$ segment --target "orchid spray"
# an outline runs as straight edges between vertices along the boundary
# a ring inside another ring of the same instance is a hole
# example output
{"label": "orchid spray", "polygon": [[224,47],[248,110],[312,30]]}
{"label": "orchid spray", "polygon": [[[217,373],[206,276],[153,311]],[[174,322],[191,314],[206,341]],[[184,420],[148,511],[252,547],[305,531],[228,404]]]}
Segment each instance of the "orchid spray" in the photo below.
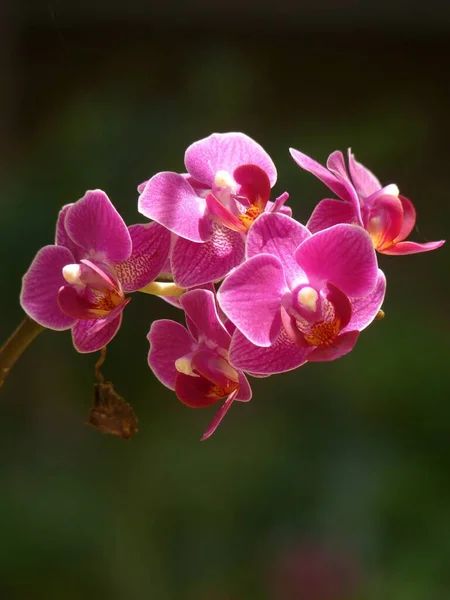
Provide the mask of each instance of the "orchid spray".
{"label": "orchid spray", "polygon": [[277,180],[277,170],[271,158],[261,146],[244,133],[213,134],[188,146],[185,156],[186,173],[158,172],[138,186],[138,210],[149,222],[127,226],[103,190],[88,191],[81,199],[62,208],[57,219],[55,243],[39,249],[23,279],[20,301],[26,317],[0,351],[0,386],[24,350],[43,329],[71,330],[74,347],[80,353],[103,351],[97,367],[96,401],[89,422],[100,430],[128,439],[137,429],[134,412],[97,370],[121,324],[124,312],[134,292],[154,293],[181,309],[187,326],[165,319],[150,323],[148,365],[160,382],[174,392],[178,400],[189,408],[204,408],[217,403],[221,406],[201,439],[210,438],[234,402],[247,402],[253,397],[247,376],[264,377],[296,369],[310,362],[330,362],[352,351],[363,330],[381,316],[387,280],[378,266],[377,252],[398,256],[438,249],[445,241],[421,243],[405,241],[417,222],[413,203],[401,194],[396,184],[384,185],[348,151],[347,162],[340,151],[332,152],[325,167],[297,150],[290,150],[295,163],[321,180],[337,197],[320,200],[306,225],[299,223],[285,203],[289,197],[287,191],[275,198],[271,191]]}

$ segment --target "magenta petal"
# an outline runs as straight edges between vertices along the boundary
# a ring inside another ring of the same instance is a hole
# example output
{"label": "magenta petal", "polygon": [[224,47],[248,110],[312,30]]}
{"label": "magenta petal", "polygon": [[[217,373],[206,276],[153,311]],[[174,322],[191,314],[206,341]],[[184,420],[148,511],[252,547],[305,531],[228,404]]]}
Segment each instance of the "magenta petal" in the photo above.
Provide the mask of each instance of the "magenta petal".
{"label": "magenta petal", "polygon": [[343,324],[342,326],[343,333],[346,329],[350,331],[353,330],[361,331],[364,329],[373,321],[381,307],[384,299],[386,288],[386,279],[383,272],[379,269],[377,282],[374,289],[366,296],[356,299],[350,299],[352,310],[351,318],[346,328]]}
{"label": "magenta petal", "polygon": [[267,212],[275,212],[273,213],[281,212],[288,216],[292,216],[292,210],[290,207],[286,207],[285,204],[289,198],[289,192],[283,192],[280,196],[276,198],[274,202],[268,202],[266,208]]}
{"label": "magenta petal", "polygon": [[375,199],[370,212],[367,228],[373,240],[375,247],[382,252],[385,247],[389,247],[393,240],[396,240],[402,227],[403,217],[403,211],[401,202],[396,196],[388,195],[381,195]]}
{"label": "magenta petal", "polygon": [[175,380],[175,391],[178,399],[184,404],[192,408],[204,408],[216,403],[221,399],[216,394],[216,385],[202,376],[193,376],[182,373],[177,373]]}
{"label": "magenta petal", "polygon": [[377,278],[377,261],[371,238],[365,230],[358,226],[346,224],[339,224],[315,234],[301,244],[296,253],[296,258],[300,266],[306,272],[311,283],[315,287],[320,288],[326,282],[330,282],[337,286],[349,297],[358,297],[369,293],[375,285]]}
{"label": "magenta petal", "polygon": [[317,347],[308,355],[308,362],[321,362],[334,360],[350,352],[355,345],[359,335],[359,331],[349,331],[339,335],[331,346],[322,347]]}
{"label": "magenta petal", "polygon": [[185,155],[185,165],[191,176],[211,187],[217,172],[223,170],[232,175],[236,168],[245,164],[257,165],[267,173],[272,187],[275,183],[277,178],[276,168],[270,157],[260,145],[245,134],[232,132],[223,134],[216,133],[194,143],[187,148]]}
{"label": "magenta petal", "polygon": [[239,218],[235,215],[226,207],[210,192],[206,197],[206,203],[211,216],[216,218],[221,224],[235,231],[246,233],[247,229]]}
{"label": "magenta petal", "polygon": [[303,169],[311,173],[321,181],[339,197],[348,201],[353,202],[353,198],[349,192],[346,185],[332,173],[327,169],[306,155],[292,148],[291,147],[290,153],[295,162]]}
{"label": "magenta petal", "polygon": [[365,167],[355,160],[354,156],[351,152],[351,149],[348,149],[348,154],[349,170],[353,184],[360,198],[365,199],[382,188],[381,184],[377,178]]}
{"label": "magenta petal", "polygon": [[85,295],[79,293],[75,287],[71,285],[65,285],[58,290],[57,298],[58,304],[61,311],[73,319],[87,319],[91,320],[96,317],[92,310],[95,309],[95,305],[86,298]]}
{"label": "magenta petal", "polygon": [[298,246],[311,235],[308,229],[293,219],[280,213],[265,213],[258,218],[251,227],[247,236],[246,249],[247,257],[250,258],[259,254],[264,253],[270,254],[276,256],[282,263],[288,285],[292,288],[305,278],[304,273],[298,264],[295,258],[295,252]]}
{"label": "magenta petal", "polygon": [[206,348],[197,350],[193,355],[192,360],[192,366],[195,372],[208,379],[209,381],[230,393],[236,386],[238,382],[238,372],[228,363],[226,359],[219,356],[217,352]]}
{"label": "magenta petal", "polygon": [[329,199],[324,199],[317,204],[307,224],[307,228],[313,233],[320,231],[340,223],[357,223],[357,216],[353,205],[348,202],[344,202],[339,200]]}
{"label": "magenta petal", "polygon": [[246,164],[238,167],[233,174],[233,178],[240,186],[237,193],[247,198],[250,203],[263,211],[265,208],[270,196],[271,185],[268,175],[262,168],[252,164]]}
{"label": "magenta petal", "polygon": [[154,280],[163,268],[169,255],[171,239],[171,233],[165,228],[157,223],[144,224],[146,225],[138,224],[128,227],[132,242],[132,252],[130,257],[126,260],[115,265],[115,271],[123,287],[126,292],[133,292],[142,288]]}
{"label": "magenta petal", "polygon": [[180,299],[180,303],[186,314],[195,328],[198,341],[205,341],[211,348],[211,343],[219,348],[228,349],[231,337],[220,320],[217,311],[215,297],[212,292],[204,289],[197,289],[185,293]]}
{"label": "magenta petal", "polygon": [[176,360],[191,353],[197,349],[197,345],[195,341],[186,329],[180,324],[170,320],[164,319],[153,322],[147,337],[150,343],[150,350],[148,356],[148,363],[157,378],[167,387],[171,389],[175,389],[175,380],[178,373],[175,367]]}
{"label": "magenta petal", "polygon": [[398,197],[401,203],[403,211],[403,220],[402,225],[400,231],[397,236],[396,241],[403,241],[411,232],[414,227],[416,220],[416,212],[414,206],[410,200],[403,196],[399,195]]}
{"label": "magenta petal", "polygon": [[84,197],[71,206],[65,217],[65,227],[70,238],[79,246],[88,252],[91,257],[101,262],[114,263],[127,259],[131,253],[131,239],[126,226],[123,220],[105,193],[100,190],[87,191]]}
{"label": "magenta petal", "polygon": [[250,401],[252,397],[252,391],[249,383],[244,373],[240,370],[238,371],[239,377],[239,389],[236,398],[237,401],[246,402]]}
{"label": "magenta petal", "polygon": [[445,242],[445,240],[435,241],[436,242],[419,243],[406,241],[397,243],[389,248],[382,250],[382,254],[393,255],[405,255],[414,254],[431,251],[436,249],[442,246]]}
{"label": "magenta petal", "polygon": [[259,375],[268,375],[290,371],[300,366],[305,363],[311,350],[310,348],[300,347],[292,342],[287,335],[283,328],[271,346],[263,348],[253,344],[238,330],[233,334],[230,349],[230,362],[235,368]]}
{"label": "magenta petal", "polygon": [[269,254],[261,254],[249,259],[226,278],[218,292],[218,298],[219,304],[225,314],[248,339],[256,345],[266,347],[271,345],[277,337],[281,327],[281,305],[283,297],[289,290],[286,285],[283,267],[279,259]]}
{"label": "magenta petal", "polygon": [[200,441],[204,441],[210,437],[216,430],[222,421],[226,414],[230,408],[234,400],[237,399],[237,390],[236,390],[230,394],[214,417],[212,421],[203,435]]}
{"label": "magenta petal", "polygon": [[352,314],[352,305],[350,300],[339,288],[328,282],[325,293],[328,300],[333,304],[335,311],[335,315],[339,320],[341,329],[344,329],[350,321]]}
{"label": "magenta petal", "polygon": [[121,325],[123,312],[123,306],[121,311],[112,319],[107,319],[81,320],[76,323],[72,330],[73,343],[77,351],[81,353],[88,353],[97,351],[108,344],[114,337]]}
{"label": "magenta petal", "polygon": [[174,281],[183,288],[188,288],[221,279],[242,261],[245,251],[245,245],[241,234],[215,223],[213,236],[207,243],[199,244],[186,240],[180,237],[176,241],[172,251],[171,263]]}
{"label": "magenta petal", "polygon": [[85,251],[80,247],[75,244],[69,236],[65,227],[65,219],[68,211],[74,204],[68,204],[63,207],[59,213],[57,221],[55,239],[55,245],[63,246],[69,249],[75,259],[75,262],[79,262],[82,257],[86,255],[86,251]]}
{"label": "magenta petal", "polygon": [[71,328],[76,321],[61,311],[58,304],[57,297],[59,289],[67,284],[61,272],[65,265],[74,263],[74,258],[69,250],[62,246],[49,245],[39,250],[30,267],[23,278],[20,299],[21,306],[28,315],[42,326],[55,330],[65,330]]}
{"label": "magenta petal", "polygon": [[206,202],[204,198],[198,196],[196,192],[183,176],[172,172],[161,172],[152,177],[148,182],[138,201],[138,209],[141,214],[159,223],[171,231],[184,238],[196,242],[204,242],[212,236],[212,221],[206,210]]}

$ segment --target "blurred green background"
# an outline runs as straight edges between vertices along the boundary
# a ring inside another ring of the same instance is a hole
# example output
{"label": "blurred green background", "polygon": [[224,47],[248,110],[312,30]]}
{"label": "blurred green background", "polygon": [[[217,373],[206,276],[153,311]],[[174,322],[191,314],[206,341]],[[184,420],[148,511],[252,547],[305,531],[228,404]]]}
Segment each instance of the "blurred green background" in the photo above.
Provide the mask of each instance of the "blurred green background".
{"label": "blurred green background", "polygon": [[[447,600],[450,596],[450,326],[448,294],[449,250],[447,246],[431,254],[379,258],[387,277],[386,318],[368,328],[350,355],[330,364],[311,364],[291,373],[253,381],[253,402],[235,406],[211,440],[198,442],[215,409],[198,411],[186,408],[150,374],[146,361],[148,328],[157,317],[180,319],[182,314],[159,299],[136,295],[127,310],[123,326],[110,347],[104,373],[137,411],[141,431],[128,443],[84,426],[92,398],[94,355],[77,355],[68,333],[44,332],[23,356],[0,392],[0,599],[86,600],[104,598],[115,600]],[[392,3],[318,3],[316,12],[304,3],[206,5],[126,3],[75,3],[2,3],[0,104],[1,110],[1,340],[7,337],[23,317],[18,302],[21,278],[39,247],[52,242],[58,208],[97,187],[105,190],[129,224],[143,221],[136,208],[136,185],[159,170],[183,171],[183,152],[190,143],[213,132],[244,131],[263,145],[280,170],[276,192],[289,191],[295,217],[305,223],[317,201],[331,193],[292,162],[287,149],[291,145],[324,162],[330,151],[352,147],[358,159],[372,169],[384,184],[395,182],[416,205],[419,223],[411,238],[424,242],[449,237],[449,15],[444,3],[410,4],[408,12]]]}

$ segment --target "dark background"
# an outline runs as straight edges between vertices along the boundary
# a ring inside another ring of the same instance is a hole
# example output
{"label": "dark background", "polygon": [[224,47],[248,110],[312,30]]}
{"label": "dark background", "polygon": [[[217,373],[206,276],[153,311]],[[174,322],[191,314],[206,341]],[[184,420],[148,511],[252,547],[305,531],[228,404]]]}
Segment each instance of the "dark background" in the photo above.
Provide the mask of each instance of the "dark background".
{"label": "dark background", "polygon": [[[91,401],[95,355],[77,355],[68,333],[44,332],[21,359],[0,392],[0,599],[127,600],[445,600],[450,598],[450,457],[448,247],[434,253],[403,257],[379,257],[388,279],[384,321],[371,325],[350,355],[330,364],[310,364],[297,371],[253,382],[254,400],[234,407],[215,436],[203,444],[198,441],[214,411],[189,411],[151,375],[146,362],[150,321],[161,317],[181,319],[181,314],[157,298],[134,295],[103,371],[139,414],[140,432],[128,443],[83,426]],[[18,302],[21,278],[39,247],[52,242],[57,211],[92,188],[104,188],[129,224],[138,222],[136,185],[159,170],[183,171],[183,151],[192,142],[216,131],[244,131],[265,146],[279,170],[278,194],[288,189],[295,217],[305,223],[316,203],[330,192],[291,161],[287,148],[292,145],[324,162],[331,151],[348,147],[386,183],[396,182],[418,209],[418,226],[411,237],[420,242],[449,237],[449,4],[444,2],[355,2],[349,1],[186,3],[0,0],[0,167],[1,339],[5,339],[23,317]]]}

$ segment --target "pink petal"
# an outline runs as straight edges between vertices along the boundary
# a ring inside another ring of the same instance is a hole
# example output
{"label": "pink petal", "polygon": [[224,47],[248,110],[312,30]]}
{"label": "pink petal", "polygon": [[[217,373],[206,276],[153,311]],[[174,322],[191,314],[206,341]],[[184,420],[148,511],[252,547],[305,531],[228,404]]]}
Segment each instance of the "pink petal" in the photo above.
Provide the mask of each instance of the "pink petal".
{"label": "pink petal", "polygon": [[367,229],[371,236],[375,247],[380,251],[389,246],[397,237],[402,227],[403,217],[403,211],[401,202],[397,197],[390,195],[380,195],[374,202],[369,215],[369,220],[367,225]]}
{"label": "pink petal", "polygon": [[181,287],[188,288],[221,279],[240,263],[244,257],[245,249],[244,241],[241,234],[215,223],[213,235],[209,241],[203,244],[195,243],[181,238],[177,239],[173,248],[171,261],[174,281]]}
{"label": "pink petal", "polygon": [[206,202],[204,198],[198,196],[196,192],[183,176],[172,172],[161,172],[152,177],[148,182],[138,201],[138,209],[141,214],[159,223],[171,231],[184,238],[196,242],[204,242],[212,236],[212,221],[206,209]]}
{"label": "pink petal", "polygon": [[340,334],[332,345],[324,347],[317,347],[308,355],[308,362],[315,362],[332,361],[350,352],[355,345],[359,335],[359,331],[347,331],[347,332]]}
{"label": "pink petal", "polygon": [[354,156],[349,147],[348,152],[349,171],[355,188],[359,197],[363,199],[367,198],[378,190],[382,188],[381,184],[377,178],[364,166],[355,160]]}
{"label": "pink petal", "polygon": [[57,221],[55,239],[55,245],[63,246],[69,249],[75,259],[75,262],[77,262],[86,255],[86,251],[85,251],[74,243],[68,234],[65,227],[65,219],[68,211],[74,204],[68,204],[63,207],[59,213]]}
{"label": "pink petal", "polygon": [[83,294],[78,292],[74,286],[70,285],[61,286],[57,296],[58,305],[61,311],[73,319],[81,319],[88,320],[97,319],[96,313],[92,311],[97,307]]}
{"label": "pink petal", "polygon": [[343,183],[343,182],[327,169],[308,156],[292,148],[288,149],[292,157],[297,164],[303,169],[311,173],[321,181],[339,197],[344,200],[349,201],[353,203],[352,195],[349,193],[348,186]]}
{"label": "pink petal", "polygon": [[[178,399],[184,404],[192,408],[204,408],[216,403],[221,399],[216,394],[216,385],[202,376],[192,376],[181,373],[177,373],[175,380],[175,391]],[[237,390],[233,392],[236,394]]]}
{"label": "pink petal", "polygon": [[65,217],[65,227],[70,238],[79,246],[89,253],[90,257],[102,262],[113,264],[126,259],[131,255],[131,239],[126,226],[122,218],[116,210],[105,193],[100,190],[87,191],[84,197],[71,206]]}
{"label": "pink petal", "polygon": [[240,186],[237,193],[247,198],[251,204],[264,211],[270,196],[271,185],[268,175],[262,168],[252,164],[246,164],[238,167],[233,173],[233,178]]}
{"label": "pink petal", "polygon": [[350,321],[352,314],[352,305],[350,299],[338,288],[329,282],[325,291],[326,297],[334,306],[336,316],[340,322],[340,328],[343,329],[347,326]]}
{"label": "pink petal", "polygon": [[307,228],[313,233],[320,231],[340,223],[357,223],[357,216],[353,205],[348,202],[344,202],[339,200],[329,199],[324,199],[317,204],[307,224]]}
{"label": "pink petal", "polygon": [[55,330],[66,330],[73,326],[76,320],[63,313],[60,309],[57,300],[58,290],[67,283],[62,274],[62,270],[66,265],[74,262],[74,258],[69,250],[62,246],[49,245],[39,250],[30,267],[23,278],[20,299],[21,306],[29,316],[43,326]]}
{"label": "pink petal", "polygon": [[377,282],[374,289],[366,296],[356,299],[351,299],[352,312],[350,320],[346,328],[342,327],[342,332],[356,330],[361,331],[367,327],[375,318],[383,303],[386,289],[386,279],[383,272],[379,268]]}
{"label": "pink petal", "polygon": [[239,370],[238,372],[239,376],[239,389],[236,398],[237,401],[246,402],[250,401],[252,397],[252,391],[249,383],[246,376],[243,372]]}
{"label": "pink petal", "polygon": [[285,192],[276,198],[274,202],[268,202],[266,208],[267,212],[281,212],[288,216],[292,216],[292,208],[284,206],[289,198],[288,192]]}
{"label": "pink petal", "polygon": [[299,266],[295,258],[295,251],[300,244],[311,235],[308,229],[293,219],[280,213],[266,213],[257,218],[251,227],[247,236],[246,249],[247,257],[250,258],[259,254],[264,253],[270,254],[276,256],[282,264],[288,285],[292,288],[305,278],[305,274]]}
{"label": "pink petal", "polygon": [[382,250],[382,254],[393,255],[403,255],[414,254],[431,251],[436,249],[442,246],[445,242],[445,240],[441,240],[434,242],[421,243],[409,242],[410,241],[396,243],[396,244],[386,249]]}
{"label": "pink petal", "polygon": [[215,133],[190,145],[185,154],[185,165],[191,176],[211,187],[217,172],[223,170],[232,175],[236,168],[241,165],[250,164],[257,165],[267,173],[272,187],[275,183],[277,178],[276,168],[270,157],[259,144],[243,133],[229,133],[221,134]]}
{"label": "pink petal", "polygon": [[150,350],[148,356],[148,362],[150,367],[157,378],[167,387],[173,390],[175,389],[175,380],[178,373],[175,367],[176,360],[193,352],[197,349],[197,344],[187,330],[180,324],[170,320],[164,319],[153,322],[147,337],[150,343]]}
{"label": "pink petal", "polygon": [[123,307],[121,305],[119,314],[116,314],[113,319],[81,320],[76,323],[72,330],[73,343],[77,351],[81,353],[88,353],[97,351],[108,344],[114,337],[121,325],[123,312]]}
{"label": "pink petal", "polygon": [[171,233],[165,228],[157,223],[144,224],[146,225],[138,224],[128,227],[132,242],[132,254],[127,260],[115,265],[115,271],[123,287],[126,292],[133,292],[142,288],[154,280],[163,268],[169,255],[171,239]]}
{"label": "pink petal", "polygon": [[206,202],[209,213],[213,217],[221,224],[235,231],[246,233],[247,229],[239,218],[235,215],[226,207],[210,192],[206,197]]}
{"label": "pink petal", "polygon": [[261,254],[249,259],[226,278],[218,292],[218,301],[225,314],[250,341],[259,346],[268,347],[274,342],[278,335],[281,327],[281,319],[280,310],[283,297],[289,290],[286,285],[283,267],[279,259],[269,254]]}
{"label": "pink petal", "polygon": [[195,329],[198,341],[205,342],[210,346],[218,346],[219,348],[228,349],[231,339],[229,334],[219,318],[216,306],[215,296],[212,292],[204,289],[197,289],[185,293],[180,299],[180,303]]}
{"label": "pink petal", "polygon": [[238,391],[236,390],[230,394],[222,406],[216,414],[201,439],[201,441],[204,441],[210,437],[216,430],[222,421],[226,414],[230,408],[234,400],[237,399],[237,395]]}
{"label": "pink petal", "polygon": [[215,351],[208,349],[200,349],[195,352],[192,358],[192,365],[196,373],[200,374],[211,382],[230,393],[235,388],[239,378],[238,373],[226,360],[218,355]]}
{"label": "pink petal", "polygon": [[337,286],[349,297],[357,297],[365,295],[374,288],[377,278],[377,261],[371,238],[365,230],[358,226],[346,224],[339,224],[315,234],[301,244],[296,253],[296,258],[301,268],[303,268],[313,286],[319,289],[326,282],[330,282]]}
{"label": "pink petal", "polygon": [[399,195],[398,197],[401,203],[403,211],[403,220],[401,228],[397,236],[396,240],[401,241],[405,239],[411,232],[414,227],[416,220],[416,212],[414,206],[410,200],[403,196]]}
{"label": "pink petal", "polygon": [[311,350],[310,348],[301,347],[291,342],[283,328],[271,346],[263,348],[253,344],[238,330],[233,334],[230,349],[230,362],[235,368],[259,375],[268,375],[290,371],[300,366],[305,363]]}

